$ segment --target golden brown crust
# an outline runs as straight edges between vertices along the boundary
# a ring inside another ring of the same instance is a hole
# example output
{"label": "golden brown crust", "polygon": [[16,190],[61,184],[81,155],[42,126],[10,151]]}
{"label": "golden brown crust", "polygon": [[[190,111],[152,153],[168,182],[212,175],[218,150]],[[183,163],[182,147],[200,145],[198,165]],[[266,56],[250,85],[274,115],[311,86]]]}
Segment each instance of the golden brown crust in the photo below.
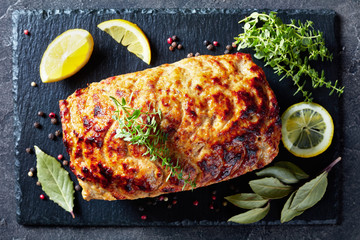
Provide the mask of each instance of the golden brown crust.
{"label": "golden brown crust", "polygon": [[186,175],[196,180],[198,188],[239,176],[247,172],[263,167],[271,162],[278,153],[278,146],[281,136],[281,128],[277,101],[267,82],[263,71],[251,61],[250,55],[237,53],[233,55],[213,56],[202,56],[184,59],[172,64],[166,64],[150,69],[109,78],[97,83],[93,83],[87,88],[78,90],[66,99],[60,101],[60,107],[63,130],[63,140],[71,159],[71,168],[83,188],[83,196],[85,200],[96,199],[112,200],[119,199],[132,199],[157,196],[163,193],[181,191],[183,184],[174,177],[165,182],[169,172],[157,161],[150,161],[148,156],[141,156],[145,151],[144,146],[134,146],[114,136],[119,124],[112,119],[115,109],[109,96],[128,99],[132,92],[131,108],[142,108],[146,112],[150,106],[156,109],[161,109],[163,117],[160,124],[161,129],[168,134],[167,146],[170,150],[172,159],[178,159]]}

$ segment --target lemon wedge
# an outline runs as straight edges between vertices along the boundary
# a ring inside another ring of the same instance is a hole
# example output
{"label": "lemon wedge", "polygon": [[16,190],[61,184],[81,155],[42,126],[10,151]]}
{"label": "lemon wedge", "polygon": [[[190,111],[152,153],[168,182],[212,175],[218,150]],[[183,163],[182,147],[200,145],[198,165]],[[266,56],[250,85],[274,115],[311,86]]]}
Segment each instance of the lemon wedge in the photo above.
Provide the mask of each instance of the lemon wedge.
{"label": "lemon wedge", "polygon": [[282,141],[286,149],[296,156],[306,158],[314,157],[324,152],[331,144],[334,131],[334,124],[331,116],[325,108],[318,104],[314,103],[301,102],[290,106],[283,114],[281,118],[282,120]]}
{"label": "lemon wedge", "polygon": [[121,19],[115,19],[100,23],[98,26],[101,30],[107,33],[114,39],[119,43],[126,47],[129,51],[133,53],[142,60],[149,65],[151,60],[151,53],[149,41],[143,31],[135,24],[131,22]]}
{"label": "lemon wedge", "polygon": [[81,69],[88,61],[92,53],[94,44],[93,39],[91,35],[88,31],[81,29],[73,29],[66,31],[54,39],[49,45],[43,55],[40,65],[40,75],[42,82],[46,83],[59,81],[69,77],[73,75]]}

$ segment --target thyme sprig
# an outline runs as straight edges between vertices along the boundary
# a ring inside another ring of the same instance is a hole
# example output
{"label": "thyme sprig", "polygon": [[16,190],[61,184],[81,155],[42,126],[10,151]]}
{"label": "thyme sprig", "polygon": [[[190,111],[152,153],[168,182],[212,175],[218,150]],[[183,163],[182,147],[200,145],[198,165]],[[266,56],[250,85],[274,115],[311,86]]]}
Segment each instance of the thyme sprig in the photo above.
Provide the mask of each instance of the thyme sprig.
{"label": "thyme sprig", "polygon": [[277,17],[275,12],[268,13],[270,14],[254,12],[250,15],[239,22],[244,24],[243,28],[244,32],[235,37],[236,43],[238,46],[238,50],[248,48],[255,50],[254,58],[263,59],[265,64],[273,68],[276,74],[283,75],[280,80],[287,78],[293,79],[293,84],[298,88],[294,94],[301,93],[304,98],[304,101],[309,102],[313,101],[312,92],[305,90],[306,78],[311,78],[311,83],[313,88],[324,87],[330,89],[329,96],[335,92],[340,96],[343,93],[344,87],[338,86],[338,79],[333,83],[330,81],[326,81],[323,70],[320,75],[315,69],[310,66],[310,61],[319,59],[323,60],[332,60],[332,55],[326,47],[322,32],[315,30],[312,21],[308,21],[304,22],[292,20],[290,24],[285,24]]}
{"label": "thyme sprig", "polygon": [[[190,173],[185,179],[183,170],[179,164],[178,159],[174,165],[169,155],[169,150],[166,146],[167,134],[162,131],[158,125],[157,118],[161,121],[162,113],[160,109],[156,111],[154,108],[152,112],[143,112],[142,109],[135,109],[128,106],[125,98],[122,98],[120,103],[115,97],[110,96],[116,107],[115,113],[112,118],[119,123],[119,127],[116,131],[115,138],[121,138],[125,141],[127,141],[134,145],[140,145],[145,146],[147,151],[142,155],[144,156],[149,155],[151,161],[155,161],[159,159],[167,171],[168,168],[170,172],[166,179],[167,182],[172,176],[183,182],[183,190],[188,183],[192,188],[196,187],[196,183],[190,177]],[[132,98],[130,97],[130,103]]]}

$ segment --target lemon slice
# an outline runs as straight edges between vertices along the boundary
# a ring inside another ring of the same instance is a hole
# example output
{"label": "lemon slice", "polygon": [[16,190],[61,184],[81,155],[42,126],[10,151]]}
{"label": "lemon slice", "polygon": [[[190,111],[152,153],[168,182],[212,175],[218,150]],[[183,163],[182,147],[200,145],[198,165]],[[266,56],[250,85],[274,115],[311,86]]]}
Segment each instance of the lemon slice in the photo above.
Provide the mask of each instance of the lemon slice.
{"label": "lemon slice", "polygon": [[94,44],[93,39],[91,35],[88,31],[81,29],[73,29],[66,31],[54,39],[49,45],[43,55],[40,65],[40,75],[42,82],[46,83],[59,81],[69,77],[73,75],[81,69],[88,61],[92,53]]}
{"label": "lemon slice", "polygon": [[107,33],[114,39],[119,43],[120,43],[124,46],[126,46],[128,50],[144,61],[145,63],[150,64],[151,58],[151,53],[149,41],[143,31],[135,24],[131,22],[121,19],[115,19],[100,23],[98,26],[101,30]]}
{"label": "lemon slice", "polygon": [[306,158],[317,156],[325,151],[330,145],[332,141],[334,130],[333,120],[327,110],[320,105],[315,103],[300,102],[291,106],[282,114],[282,141],[286,149],[296,156]]}

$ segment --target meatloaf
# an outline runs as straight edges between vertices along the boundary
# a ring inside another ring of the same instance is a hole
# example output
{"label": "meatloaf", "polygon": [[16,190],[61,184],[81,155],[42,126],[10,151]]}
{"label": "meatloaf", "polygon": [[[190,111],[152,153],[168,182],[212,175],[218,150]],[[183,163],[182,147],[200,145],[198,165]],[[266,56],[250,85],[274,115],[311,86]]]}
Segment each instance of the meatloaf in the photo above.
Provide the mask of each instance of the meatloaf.
{"label": "meatloaf", "polygon": [[116,108],[110,96],[128,101],[130,107],[144,111],[152,110],[148,108],[160,109],[162,113],[158,125],[167,136],[166,146],[169,150],[169,156],[177,161],[183,171],[183,176],[188,177],[196,183],[196,188],[205,186],[234,178],[269,164],[278,155],[278,147],[281,136],[281,125],[277,100],[265,77],[263,70],[254,63],[248,54],[237,53],[218,56],[210,56],[206,55],[184,59],[172,64],[166,64],[141,71],[108,78],[99,82],[93,83],[86,88],[77,90],[65,100],[59,101],[63,133],[63,141],[70,158],[70,168],[77,177],[82,188],[83,198],[87,200],[94,199],[112,200],[154,197],[162,194],[192,189],[189,184],[183,189],[184,182],[173,176],[168,179],[169,169],[164,167],[159,160],[151,161],[144,146],[132,144],[114,136],[120,124],[112,118]]}

